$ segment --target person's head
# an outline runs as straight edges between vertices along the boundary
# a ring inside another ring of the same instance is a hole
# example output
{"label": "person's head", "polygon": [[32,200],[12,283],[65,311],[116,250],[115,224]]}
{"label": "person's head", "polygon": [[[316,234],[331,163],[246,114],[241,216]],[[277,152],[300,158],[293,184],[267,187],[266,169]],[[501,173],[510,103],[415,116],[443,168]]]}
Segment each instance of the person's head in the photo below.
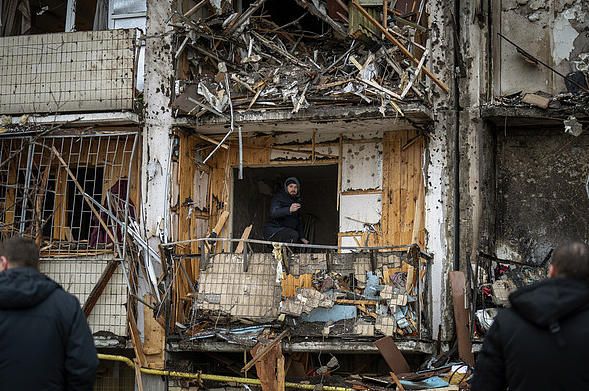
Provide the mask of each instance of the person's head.
{"label": "person's head", "polygon": [[560,246],[555,250],[552,263],[550,267],[549,275],[551,278],[556,277],[573,278],[583,280],[589,282],[589,247],[584,243],[576,241],[573,241]]}
{"label": "person's head", "polygon": [[299,193],[300,184],[297,178],[295,177],[290,177],[285,181],[284,186],[285,191],[292,197],[296,197]]}
{"label": "person's head", "polygon": [[39,261],[39,250],[36,244],[32,239],[20,236],[16,236],[5,240],[0,243],[0,271],[20,267],[26,267],[36,269]]}

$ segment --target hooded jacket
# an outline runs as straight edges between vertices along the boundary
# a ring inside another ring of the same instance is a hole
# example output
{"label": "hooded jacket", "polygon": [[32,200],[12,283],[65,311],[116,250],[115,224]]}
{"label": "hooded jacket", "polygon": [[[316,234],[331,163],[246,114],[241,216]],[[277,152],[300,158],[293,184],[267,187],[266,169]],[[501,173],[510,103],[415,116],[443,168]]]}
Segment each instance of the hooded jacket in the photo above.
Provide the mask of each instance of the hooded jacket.
{"label": "hooded jacket", "polygon": [[522,288],[510,295],[511,308],[501,310],[495,319],[485,338],[482,349],[477,358],[471,389],[475,391],[498,390],[522,391],[527,390],[589,390],[589,376],[587,355],[589,351],[589,284],[581,280],[565,278],[553,278]]}
{"label": "hooded jacket", "polygon": [[[292,213],[290,211],[290,206],[294,203],[301,203],[300,192],[300,185],[297,179],[293,177],[290,177],[284,183],[283,188],[278,191],[271,200],[269,216],[264,228],[264,238],[269,241],[278,232],[286,228],[290,228],[299,232],[299,239],[305,238],[304,230],[300,221],[300,209]],[[287,183],[289,180],[297,184],[299,190],[294,198],[287,192]]]}
{"label": "hooded jacket", "polygon": [[78,301],[75,297],[65,291],[55,282],[36,270],[28,268],[14,268],[0,272],[0,391],[23,390],[88,390],[92,390],[99,362],[92,335]]}

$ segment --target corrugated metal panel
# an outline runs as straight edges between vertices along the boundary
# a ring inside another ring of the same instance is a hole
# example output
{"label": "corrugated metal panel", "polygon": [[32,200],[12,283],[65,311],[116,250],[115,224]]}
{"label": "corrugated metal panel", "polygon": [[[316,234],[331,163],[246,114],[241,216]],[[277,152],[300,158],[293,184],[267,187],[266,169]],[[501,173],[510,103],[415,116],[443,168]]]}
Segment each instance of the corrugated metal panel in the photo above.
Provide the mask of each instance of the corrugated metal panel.
{"label": "corrugated metal panel", "polygon": [[53,113],[96,111],[129,110],[133,109],[134,87],[134,61],[135,55],[134,40],[136,33],[134,29],[120,30],[94,31],[6,37],[0,39],[0,114]]}

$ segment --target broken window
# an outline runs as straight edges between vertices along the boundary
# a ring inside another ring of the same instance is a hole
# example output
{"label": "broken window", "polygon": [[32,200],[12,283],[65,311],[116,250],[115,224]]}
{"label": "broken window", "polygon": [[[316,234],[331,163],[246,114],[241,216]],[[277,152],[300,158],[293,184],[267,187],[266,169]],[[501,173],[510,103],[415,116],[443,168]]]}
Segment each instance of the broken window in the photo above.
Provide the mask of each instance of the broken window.
{"label": "broken window", "polygon": [[137,136],[135,132],[129,133],[120,132],[104,134],[73,134],[56,136],[38,135],[4,134],[0,141],[0,202],[4,205],[0,218],[3,236],[26,235],[36,239],[42,250],[42,257],[70,256],[81,254],[85,257],[106,253],[120,255],[126,243],[124,222],[136,219],[133,200],[138,198],[137,181],[128,181],[137,174],[132,168],[132,160]]}

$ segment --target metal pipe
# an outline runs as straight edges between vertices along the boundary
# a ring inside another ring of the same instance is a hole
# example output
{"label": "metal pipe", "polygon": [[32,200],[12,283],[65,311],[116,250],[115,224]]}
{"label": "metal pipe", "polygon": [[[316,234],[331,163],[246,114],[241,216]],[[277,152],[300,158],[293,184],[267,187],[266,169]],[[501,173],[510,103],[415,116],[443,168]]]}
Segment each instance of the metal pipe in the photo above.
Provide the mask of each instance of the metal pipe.
{"label": "metal pipe", "polygon": [[32,167],[32,150],[33,146],[31,138],[29,138],[28,152],[26,173],[25,182],[23,192],[23,196],[21,208],[21,215],[20,219],[21,221],[19,229],[19,234],[24,234],[25,227],[26,213],[26,207],[30,182]]}
{"label": "metal pipe", "polygon": [[[151,369],[140,367],[140,372],[148,374],[173,377],[190,378],[214,381],[231,382],[243,384],[261,385],[261,380],[254,378],[245,378],[229,376],[216,375],[197,373],[192,373],[171,371]],[[99,360],[117,361],[125,363],[131,368],[135,368],[136,364],[127,357],[114,355],[102,354],[98,353]],[[315,390],[315,385],[285,382],[285,388],[297,389],[312,390]],[[324,386],[321,388],[325,391],[353,391],[353,389],[342,387]]]}
{"label": "metal pipe", "polygon": [[[296,243],[281,243],[289,247],[293,247],[310,248],[332,250],[375,250],[389,250],[403,248],[408,248],[413,246],[413,244],[401,245],[370,247],[337,246],[327,245],[320,245]],[[195,242],[220,241],[231,241],[251,243],[270,245],[277,242],[254,239],[221,238],[212,238],[200,238],[188,240],[167,243],[166,246]],[[428,259],[432,258],[432,255],[420,250],[420,255],[425,258]]]}
{"label": "metal pipe", "polygon": [[203,162],[204,165],[208,160],[221,146],[228,137],[233,131],[231,128],[221,141],[207,157]]}
{"label": "metal pipe", "polygon": [[129,201],[130,194],[131,180],[133,165],[133,161],[135,153],[138,137],[138,133],[136,133],[134,139],[133,145],[129,162],[128,176],[127,183],[127,187],[125,203],[125,209],[124,220],[125,224],[123,226],[123,253],[126,254],[127,238],[128,225],[127,223],[128,219]]}

